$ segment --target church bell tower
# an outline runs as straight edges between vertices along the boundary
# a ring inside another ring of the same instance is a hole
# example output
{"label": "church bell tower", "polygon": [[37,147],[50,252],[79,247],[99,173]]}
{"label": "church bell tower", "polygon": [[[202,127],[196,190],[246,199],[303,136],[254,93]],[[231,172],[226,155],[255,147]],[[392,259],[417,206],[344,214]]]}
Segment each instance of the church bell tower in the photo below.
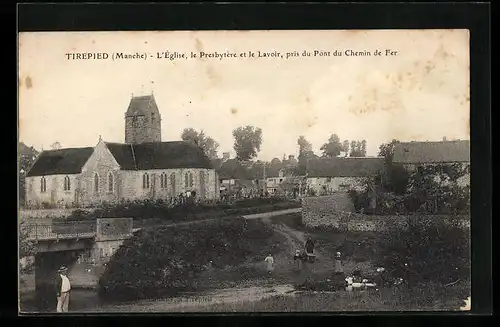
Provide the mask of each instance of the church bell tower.
{"label": "church bell tower", "polygon": [[151,142],[161,142],[161,117],[153,95],[152,94],[145,96],[133,96],[128,107],[125,117],[125,143],[132,144],[137,144]]}

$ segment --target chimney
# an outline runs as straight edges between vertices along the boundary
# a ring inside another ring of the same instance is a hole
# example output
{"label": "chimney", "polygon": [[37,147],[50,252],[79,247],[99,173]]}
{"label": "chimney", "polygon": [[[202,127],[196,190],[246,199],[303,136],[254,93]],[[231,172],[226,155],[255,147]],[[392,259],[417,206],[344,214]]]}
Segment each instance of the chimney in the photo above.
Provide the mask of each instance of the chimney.
{"label": "chimney", "polygon": [[230,158],[230,153],[228,152],[224,152],[223,154],[223,158],[221,159],[225,160],[229,160]]}

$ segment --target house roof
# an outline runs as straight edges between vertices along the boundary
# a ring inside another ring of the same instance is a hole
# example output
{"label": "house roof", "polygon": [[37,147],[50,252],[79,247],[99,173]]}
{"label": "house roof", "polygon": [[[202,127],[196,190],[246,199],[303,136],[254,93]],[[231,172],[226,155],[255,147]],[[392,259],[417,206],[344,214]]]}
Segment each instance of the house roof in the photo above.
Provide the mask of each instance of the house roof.
{"label": "house roof", "polygon": [[224,179],[237,179],[241,180],[252,179],[250,172],[239,162],[235,159],[229,159],[221,164],[221,165],[217,171],[219,175],[219,178]]}
{"label": "house roof", "polygon": [[374,175],[376,172],[384,169],[384,157],[348,157],[346,158],[326,158],[310,159],[308,162],[308,167],[307,171],[308,177],[362,177]]}
{"label": "house roof", "polygon": [[132,97],[127,110],[126,115],[127,116],[144,115],[148,114],[152,112],[159,114],[158,108],[153,95],[148,95],[144,96],[140,96]]}
{"label": "house roof", "polygon": [[191,143],[182,141],[174,141],[170,142],[155,142],[136,144],[105,143],[106,145],[123,170],[141,170],[162,169],[185,168],[200,168],[213,169],[212,165],[209,159],[201,148]]}
{"label": "house roof", "polygon": [[396,144],[394,151],[393,162],[397,163],[410,164],[433,163],[464,162],[470,162],[470,140],[457,140],[455,141],[421,142],[407,142]]}
{"label": "house roof", "polygon": [[73,148],[43,151],[41,153],[27,173],[26,176],[38,176],[62,174],[75,174],[80,173],[82,168],[93,152],[93,147],[86,147],[84,148]]}

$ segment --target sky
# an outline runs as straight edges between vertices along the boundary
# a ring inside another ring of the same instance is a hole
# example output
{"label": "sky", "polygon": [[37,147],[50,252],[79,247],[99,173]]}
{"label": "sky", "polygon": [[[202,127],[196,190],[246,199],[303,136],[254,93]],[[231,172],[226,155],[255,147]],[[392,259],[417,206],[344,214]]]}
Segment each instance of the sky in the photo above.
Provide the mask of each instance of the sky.
{"label": "sky", "polygon": [[[298,154],[297,138],[303,134],[319,155],[321,146],[334,132],[342,140],[367,140],[367,156],[377,156],[379,145],[394,139],[405,141],[438,141],[444,139],[469,139],[469,34],[467,30],[361,30],[357,31],[183,31],[141,32],[41,32],[19,33],[19,140],[30,146],[46,150],[57,140],[63,148],[95,146],[100,138],[110,142],[124,142],[124,115],[132,96],[154,94],[162,119],[162,141],[179,140],[183,128],[202,130],[219,143],[219,155],[229,151],[234,157],[232,130],[240,126],[252,125],[262,129],[263,141],[257,158],[263,160]],[[237,53],[237,58],[157,59],[157,52],[184,53]],[[65,53],[109,53],[108,60],[68,60]],[[110,59],[116,52],[147,54],[147,59]],[[285,57],[238,57],[248,51],[265,53],[280,52]],[[345,56],[346,51],[370,51],[372,56]],[[330,56],[313,56],[315,51],[330,51]],[[286,53],[295,52],[299,55],[285,59]],[[394,55],[385,55],[387,49],[398,52]],[[375,50],[380,50],[382,55],[374,56]],[[302,56],[304,51],[310,52],[312,56]],[[335,51],[344,55],[335,56]]]}

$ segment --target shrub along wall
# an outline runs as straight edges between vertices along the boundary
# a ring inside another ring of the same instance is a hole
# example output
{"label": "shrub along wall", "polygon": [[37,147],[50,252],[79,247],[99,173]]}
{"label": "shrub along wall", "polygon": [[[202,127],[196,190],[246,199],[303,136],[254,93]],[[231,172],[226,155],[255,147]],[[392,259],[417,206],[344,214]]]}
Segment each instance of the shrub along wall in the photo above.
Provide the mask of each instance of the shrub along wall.
{"label": "shrub along wall", "polygon": [[228,265],[235,266],[242,263],[248,258],[255,254],[261,255],[267,252],[269,243],[273,236],[273,230],[258,220],[246,220],[242,218],[212,220],[196,224],[184,225],[141,230],[132,238],[125,241],[121,248],[115,253],[109,262],[107,269],[100,279],[100,296],[107,301],[117,300],[121,301],[145,298],[154,298],[171,295],[181,291],[194,291],[204,287],[198,278],[210,260],[215,269],[224,267]]}
{"label": "shrub along wall", "polygon": [[245,215],[300,207],[300,203],[295,201],[287,201],[280,198],[258,198],[254,199],[246,199],[229,203],[215,203],[211,204],[197,203],[182,204],[173,206],[166,202],[161,200],[153,201],[141,201],[123,202],[116,204],[105,204],[91,212],[80,210],[75,210],[68,220],[78,220],[95,219],[100,217],[113,218],[130,217],[142,219],[159,218],[170,221],[183,221],[198,220],[214,218],[219,218],[238,215]]}

